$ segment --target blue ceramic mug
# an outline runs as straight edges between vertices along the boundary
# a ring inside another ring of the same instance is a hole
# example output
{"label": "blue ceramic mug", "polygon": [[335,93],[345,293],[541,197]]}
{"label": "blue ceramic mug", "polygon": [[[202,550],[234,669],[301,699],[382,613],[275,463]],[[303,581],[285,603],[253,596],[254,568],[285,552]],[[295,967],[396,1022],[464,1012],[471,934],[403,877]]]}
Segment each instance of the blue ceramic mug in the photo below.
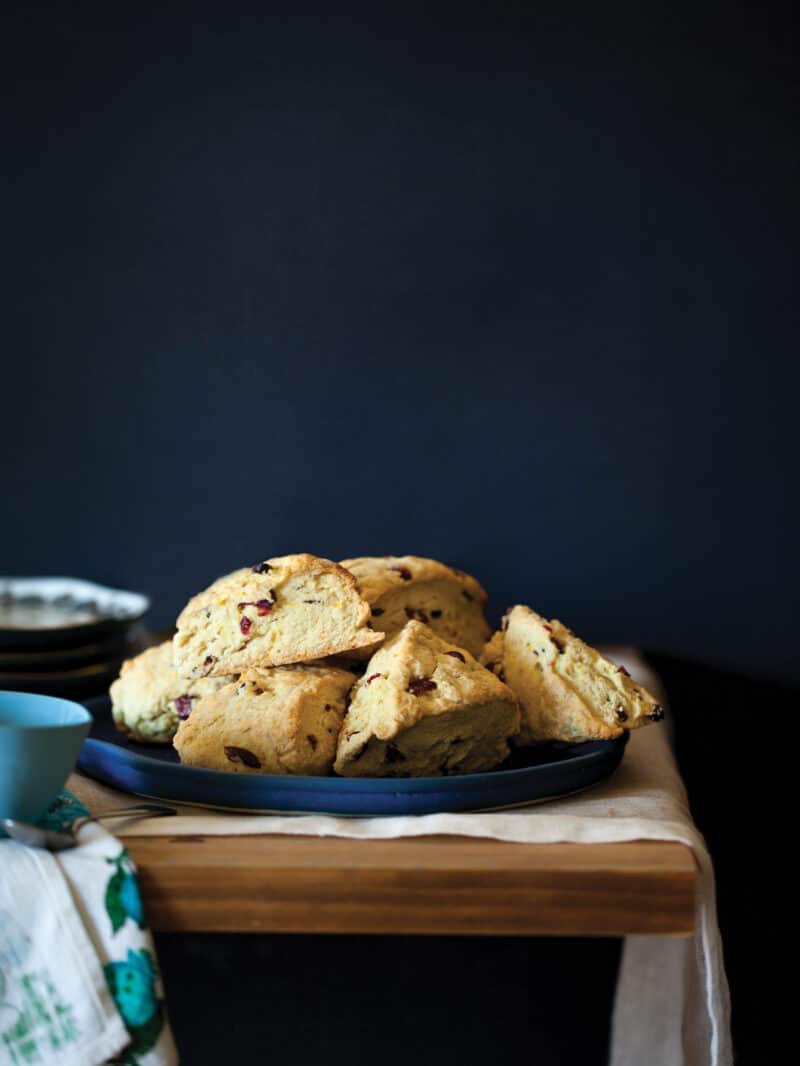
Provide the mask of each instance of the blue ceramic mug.
{"label": "blue ceramic mug", "polygon": [[77,703],[64,699],[30,693],[0,691],[0,818],[12,818],[34,822],[42,816],[63,787],[76,762],[81,746],[89,731],[92,719],[88,711]]}

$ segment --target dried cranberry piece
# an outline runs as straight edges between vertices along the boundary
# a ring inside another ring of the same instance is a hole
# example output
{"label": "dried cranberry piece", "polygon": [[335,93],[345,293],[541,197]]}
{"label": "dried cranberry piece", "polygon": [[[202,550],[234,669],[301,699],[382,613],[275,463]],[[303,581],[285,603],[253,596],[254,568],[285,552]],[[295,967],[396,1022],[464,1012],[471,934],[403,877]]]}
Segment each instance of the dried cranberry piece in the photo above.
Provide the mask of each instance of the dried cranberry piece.
{"label": "dried cranberry piece", "polygon": [[462,653],[456,650],[452,650],[445,653],[445,654],[458,659],[463,663],[466,661]]}
{"label": "dried cranberry piece", "polygon": [[318,745],[318,738],[312,734],[308,734],[307,739],[312,749],[312,750],[316,750]]}
{"label": "dried cranberry piece", "polygon": [[372,612],[371,612],[374,617],[378,617],[384,613],[384,609],[380,608],[372,608]]}
{"label": "dried cranberry piece", "polygon": [[189,716],[192,710],[193,702],[193,697],[187,695],[183,695],[175,699],[175,706],[177,715],[180,720],[186,720]]}
{"label": "dried cranberry piece", "polygon": [[407,607],[406,606],[405,611],[407,618],[420,621],[421,622],[427,624],[429,620],[427,615],[424,610]]}
{"label": "dried cranberry piece", "polygon": [[462,595],[469,601],[474,601],[474,599],[473,595],[466,590],[462,588]]}
{"label": "dried cranberry piece", "polygon": [[240,620],[239,626],[241,631],[243,635],[247,636],[249,633],[252,626],[252,620],[247,616],[243,616]]}
{"label": "dried cranberry piece", "polygon": [[208,667],[212,665],[217,661],[215,656],[209,655],[204,659],[203,666]]}
{"label": "dried cranberry piece", "polygon": [[[259,616],[266,616],[271,612],[275,604],[274,599],[265,598],[257,601],[243,601],[237,604],[238,610],[242,610],[249,606],[255,607]],[[274,592],[271,594],[274,596]]]}
{"label": "dried cranberry piece", "polygon": [[400,575],[403,580],[408,581],[412,580],[412,575],[410,570],[404,566],[393,566],[388,568],[396,572]]}
{"label": "dried cranberry piece", "polygon": [[224,752],[229,761],[234,762],[240,762],[248,767],[256,769],[261,767],[261,761],[254,753],[246,749],[233,746],[224,746]]}
{"label": "dried cranberry piece", "polygon": [[616,708],[616,716],[618,721],[623,722],[628,719],[628,715],[626,711],[621,707]]}
{"label": "dried cranberry piece", "polygon": [[253,565],[251,569],[253,573],[262,573],[269,572],[272,568],[268,562],[264,561]]}
{"label": "dried cranberry piece", "polygon": [[438,609],[435,609],[430,612],[432,618],[436,619],[440,618],[442,614],[442,610]]}
{"label": "dried cranberry piece", "polygon": [[435,690],[437,687],[437,683],[429,679],[413,679],[409,682],[408,689],[409,692],[416,696],[420,695],[425,692]]}
{"label": "dried cranberry piece", "polygon": [[553,631],[552,626],[547,623],[543,623],[543,628],[551,635]]}
{"label": "dried cranberry piece", "polygon": [[375,673],[365,680],[367,685],[372,683],[376,679],[382,676],[381,673]]}
{"label": "dried cranberry piece", "polygon": [[321,602],[321,600],[317,599],[307,599],[302,601],[303,603],[308,604],[317,604]]}

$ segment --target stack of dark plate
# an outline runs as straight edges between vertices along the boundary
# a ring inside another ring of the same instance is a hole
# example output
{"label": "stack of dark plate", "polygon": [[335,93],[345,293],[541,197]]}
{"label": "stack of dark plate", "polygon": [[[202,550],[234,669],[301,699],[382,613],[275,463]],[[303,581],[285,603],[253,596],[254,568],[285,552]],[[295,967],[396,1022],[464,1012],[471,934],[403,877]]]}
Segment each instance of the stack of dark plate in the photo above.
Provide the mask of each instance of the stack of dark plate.
{"label": "stack of dark plate", "polygon": [[138,593],[113,589],[78,579],[54,578],[0,578],[0,689],[26,691],[83,699],[104,692],[117,675],[122,661],[142,650],[150,642],[141,620],[149,606],[148,598]]}

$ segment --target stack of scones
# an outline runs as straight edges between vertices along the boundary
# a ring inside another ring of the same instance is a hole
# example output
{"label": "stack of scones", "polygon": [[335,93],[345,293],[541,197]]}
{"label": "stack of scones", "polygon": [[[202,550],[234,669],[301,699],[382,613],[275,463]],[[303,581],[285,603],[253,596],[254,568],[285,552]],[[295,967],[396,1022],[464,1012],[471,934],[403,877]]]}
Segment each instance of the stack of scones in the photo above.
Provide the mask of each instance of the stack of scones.
{"label": "stack of scones", "polygon": [[506,761],[511,746],[607,739],[663,717],[662,707],[626,671],[577,638],[557,620],[547,621],[527,606],[513,606],[504,617],[501,630],[491,635],[485,618],[486,592],[472,576],[436,561],[415,556],[361,557],[337,563],[305,553],[269,559],[220,578],[189,602],[178,617],[174,640],[149,649],[125,663],[110,691],[116,726],[138,742],[173,743],[183,764],[241,773],[399,777],[456,774],[491,770]]}

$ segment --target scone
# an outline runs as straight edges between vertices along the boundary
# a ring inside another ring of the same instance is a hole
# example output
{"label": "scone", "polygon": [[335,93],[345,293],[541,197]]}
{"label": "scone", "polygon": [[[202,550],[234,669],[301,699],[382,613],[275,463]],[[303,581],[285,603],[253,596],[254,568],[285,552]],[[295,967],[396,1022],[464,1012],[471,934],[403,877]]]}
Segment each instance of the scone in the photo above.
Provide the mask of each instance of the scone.
{"label": "scone", "polygon": [[198,702],[189,718],[181,723],[173,742],[182,762],[189,765],[241,773],[308,775],[325,775],[330,773],[345,709],[347,694],[355,679],[353,674],[333,668],[299,665],[244,672],[238,682],[229,684]]}
{"label": "scone", "polygon": [[137,741],[170,743],[180,721],[189,716],[195,701],[215,691],[230,681],[230,677],[208,678],[191,681],[181,677],[174,668],[172,661],[172,642],[168,641],[150,648],[122,664],[120,675],[111,686],[112,715],[117,728]]}
{"label": "scone", "polygon": [[186,677],[229,675],[247,669],[305,662],[381,643],[384,634],[369,629],[370,605],[360,594],[354,577],[339,565],[306,553],[274,558],[225,576],[189,601],[177,620],[177,631],[173,641],[175,667]]}
{"label": "scone", "polygon": [[423,623],[411,620],[372,657],[362,679],[356,682],[339,741],[335,765],[336,772],[346,776],[420,776],[485,771],[502,763],[509,753],[509,740],[519,730],[519,709],[512,691],[476,661],[468,651],[444,641]]}
{"label": "scone", "polygon": [[389,636],[403,628],[411,618],[424,623],[445,640],[467,649],[474,657],[479,655],[490,632],[484,613],[487,600],[486,592],[475,578],[435,560],[413,556],[364,557],[344,560],[340,563],[355,576],[362,594],[372,606],[373,624]]}
{"label": "scone", "polygon": [[663,710],[658,701],[630,677],[624,667],[615,664],[587,645],[557,620],[547,621],[527,606],[517,605],[507,612],[503,622],[504,630],[495,633],[481,655],[481,661],[509,686],[519,699],[522,715],[522,725],[518,743],[522,745],[555,740],[573,743],[594,739],[610,739],[624,732],[663,718]]}

